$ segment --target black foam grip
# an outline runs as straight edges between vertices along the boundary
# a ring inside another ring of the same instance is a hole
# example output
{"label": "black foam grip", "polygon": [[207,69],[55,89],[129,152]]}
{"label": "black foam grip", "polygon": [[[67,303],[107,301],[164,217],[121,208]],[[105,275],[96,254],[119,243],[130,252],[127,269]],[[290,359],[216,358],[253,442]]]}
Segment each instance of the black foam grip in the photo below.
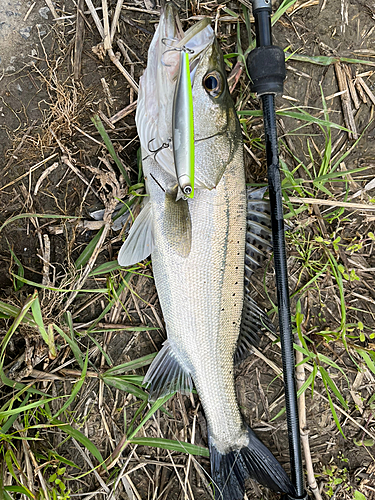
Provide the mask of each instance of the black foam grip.
{"label": "black foam grip", "polygon": [[266,94],[283,94],[283,82],[286,76],[285,61],[284,51],[278,46],[269,45],[255,48],[254,50],[250,52],[247,58],[247,66],[252,81],[251,84],[251,90],[260,96]]}

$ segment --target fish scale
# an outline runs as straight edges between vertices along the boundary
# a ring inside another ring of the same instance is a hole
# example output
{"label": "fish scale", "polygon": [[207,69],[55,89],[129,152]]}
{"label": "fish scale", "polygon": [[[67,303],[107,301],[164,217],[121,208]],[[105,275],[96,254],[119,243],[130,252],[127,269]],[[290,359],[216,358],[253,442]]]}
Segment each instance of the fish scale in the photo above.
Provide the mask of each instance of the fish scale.
{"label": "fish scale", "polygon": [[[165,322],[168,339],[152,363],[144,379],[152,401],[176,391],[189,395],[194,384],[199,395],[207,422],[213,488],[223,500],[242,500],[244,493],[244,481],[249,476],[277,491],[292,493],[294,488],[285,472],[269,450],[265,447],[243,420],[235,394],[234,359],[242,359],[249,347],[257,342],[259,330],[271,322],[251,298],[244,298],[244,286],[249,284],[251,274],[270,248],[268,220],[259,191],[246,193],[241,129],[227,85],[223,57],[213,32],[207,21],[190,29],[185,40],[173,24],[176,18],[175,6],[167,3],[161,14],[160,23],[150,47],[147,68],[141,79],[136,118],[137,127],[142,147],[143,169],[148,197],[141,213],[135,221],[119,254],[119,263],[124,266],[132,265],[151,255],[154,279]],[[178,186],[173,156],[173,143],[152,155],[149,149],[150,140],[165,144],[170,134],[173,113],[178,112],[179,101],[172,106],[179,61],[178,54],[160,41],[172,34],[178,38],[178,47],[188,46],[195,65],[192,75],[195,151],[194,198],[184,199]],[[245,263],[245,244],[251,249]],[[205,78],[210,78],[210,86],[205,86]],[[247,206],[251,209],[247,218]]]}

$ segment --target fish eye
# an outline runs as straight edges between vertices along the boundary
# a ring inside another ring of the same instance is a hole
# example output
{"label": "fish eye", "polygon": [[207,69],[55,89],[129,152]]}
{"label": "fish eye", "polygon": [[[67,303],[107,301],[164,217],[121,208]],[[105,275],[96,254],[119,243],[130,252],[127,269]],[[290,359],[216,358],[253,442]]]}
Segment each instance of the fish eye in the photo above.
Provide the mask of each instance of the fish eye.
{"label": "fish eye", "polygon": [[206,74],[203,79],[203,85],[205,89],[208,94],[215,98],[219,97],[223,91],[224,87],[222,75],[217,71],[213,71]]}

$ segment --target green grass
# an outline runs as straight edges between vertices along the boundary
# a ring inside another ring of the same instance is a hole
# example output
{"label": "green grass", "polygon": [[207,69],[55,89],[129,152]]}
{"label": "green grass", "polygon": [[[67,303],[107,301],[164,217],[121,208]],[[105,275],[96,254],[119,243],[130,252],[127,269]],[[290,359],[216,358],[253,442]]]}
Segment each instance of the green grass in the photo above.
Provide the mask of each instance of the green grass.
{"label": "green grass", "polygon": [[[8,319],[12,323],[1,344],[0,361],[0,376],[3,384],[11,390],[5,404],[0,409],[0,458],[15,483],[4,487],[5,499],[12,498],[11,493],[21,493],[32,499],[40,498],[21,483],[22,469],[16,457],[20,450],[17,443],[24,441],[44,441],[41,435],[59,429],[65,437],[64,443],[73,438],[88,451],[95,466],[106,470],[108,465],[114,469],[116,475],[119,469],[116,464],[122,452],[128,444],[153,447],[183,453],[208,456],[208,450],[203,447],[173,439],[167,439],[159,437],[143,437],[140,432],[148,421],[160,408],[165,412],[164,405],[173,395],[161,399],[152,404],[148,404],[148,395],[142,386],[143,376],[133,372],[148,366],[155,357],[155,353],[114,366],[100,344],[91,337],[87,331],[76,333],[69,311],[59,323],[45,324],[38,292],[36,291],[26,299],[22,307],[11,307],[5,303],[0,303],[0,311],[4,319]],[[48,390],[44,392],[34,388],[35,383],[25,384],[8,379],[4,365],[10,340],[24,327],[31,328],[46,342],[51,360],[58,356],[63,343],[69,345],[77,366],[79,374],[69,393],[51,396]],[[106,386],[134,396],[135,400],[132,406],[136,411],[130,421],[124,420],[125,427],[123,437],[113,454],[103,455],[93,441],[86,436],[82,429],[84,422],[74,417],[74,409],[75,403],[82,393],[87,382],[88,369]],[[33,466],[41,467],[46,485],[41,498],[52,499],[69,499],[69,481],[78,480],[77,476],[67,472],[67,468],[78,468],[76,464],[60,455],[57,449],[50,448],[42,453],[35,454]],[[90,360],[88,348],[83,346],[82,341],[86,336],[93,340],[107,360],[110,367],[101,372]],[[129,326],[130,331],[146,331],[154,328]],[[119,295],[115,294],[107,300],[112,307]],[[57,402],[59,409],[55,412],[50,405]],[[90,329],[92,335],[98,332],[93,325]],[[53,470],[48,465],[52,460]],[[14,429],[15,422],[20,424]],[[91,474],[89,469],[84,475]],[[57,293],[64,293],[53,289]]]}

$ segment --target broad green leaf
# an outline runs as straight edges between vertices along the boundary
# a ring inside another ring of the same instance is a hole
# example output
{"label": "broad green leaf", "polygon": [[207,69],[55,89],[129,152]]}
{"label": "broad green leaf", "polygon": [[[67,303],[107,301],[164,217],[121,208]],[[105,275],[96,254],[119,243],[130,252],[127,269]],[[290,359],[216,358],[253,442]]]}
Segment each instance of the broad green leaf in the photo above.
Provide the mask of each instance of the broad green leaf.
{"label": "broad green leaf", "polygon": [[371,358],[367,352],[363,350],[357,349],[357,352],[361,355],[367,366],[374,375],[375,373],[375,365]]}
{"label": "broad green leaf", "polygon": [[55,425],[70,436],[74,438],[84,446],[100,463],[104,462],[103,458],[97,447],[82,433],[68,424],[66,424],[57,419],[52,419],[51,422],[54,426]]}
{"label": "broad green leaf", "polygon": [[[308,378],[297,392],[297,398],[300,397],[301,394],[306,391],[307,388],[313,383],[314,377],[313,373],[311,373]],[[275,416],[271,418],[271,422],[275,420],[285,413],[286,409],[284,406]]]}
{"label": "broad green leaf", "polygon": [[[15,421],[18,417],[17,413],[14,415],[9,417],[5,423],[0,429],[0,433],[6,434],[12,426]],[[29,399],[31,394],[27,393],[24,400],[22,402],[19,407],[20,408],[24,408],[27,403]],[[27,390],[27,386],[25,386],[23,390],[25,391]]]}
{"label": "broad green leaf", "polygon": [[35,300],[31,303],[31,308],[34,320],[38,326],[39,331],[43,339],[47,345],[52,356],[56,358],[57,354],[56,349],[54,341],[53,332],[51,336],[45,328],[42,315],[41,308],[38,296],[36,296]]}
{"label": "broad green leaf", "polygon": [[321,366],[320,365],[319,370],[323,378],[327,383],[328,385],[339,400],[343,407],[347,410],[348,410],[348,406],[346,402],[340,393],[336,385],[325,369]]}
{"label": "broad green leaf", "polygon": [[79,219],[79,217],[65,216],[57,215],[45,214],[27,213],[23,213],[16,216],[10,218],[3,223],[0,227],[0,232],[2,231],[5,226],[17,220],[24,218],[30,218],[61,219]]}
{"label": "broad green leaf", "polygon": [[116,152],[111,140],[108,135],[99,116],[95,114],[91,119],[101,136],[111,156],[115,162],[123,176],[127,185],[131,187],[131,182],[125,169],[123,165]]}
{"label": "broad green leaf", "polygon": [[0,418],[9,417],[7,416],[13,415],[17,415],[26,410],[38,407],[43,405],[44,404],[57,399],[68,397],[64,395],[64,396],[51,397],[44,400],[44,399],[30,403],[22,407],[14,408],[15,409],[0,412]]}
{"label": "broad green leaf", "polygon": [[44,397],[48,397],[49,395],[31,387],[29,387],[21,383],[8,378],[5,374],[2,368],[2,366],[0,363],[0,378],[3,383],[14,390],[21,390],[26,389],[26,391],[32,394],[37,394]]}
{"label": "broad green leaf", "polygon": [[105,372],[103,376],[113,375],[117,375],[125,373],[129,371],[135,370],[148,365],[151,363],[158,353],[156,352],[151,354],[150,354],[137,359],[122,364],[109,369]]}
{"label": "broad green leaf", "polygon": [[355,490],[354,493],[354,500],[366,500],[366,499],[365,495],[360,492],[357,490]]}
{"label": "broad green leaf", "polygon": [[30,308],[37,297],[37,292],[34,292],[34,294],[29,296],[15,318],[13,323],[9,329],[1,343],[2,347],[0,355],[0,361],[2,366],[4,353],[7,345],[10,339],[17,329],[22,322],[27,312]]}
{"label": "broad green leaf", "polygon": [[[35,499],[35,497],[26,487],[19,485],[15,485],[13,486],[5,486],[5,492],[13,492],[23,494],[29,498],[34,499]],[[8,498],[11,499],[11,498],[8,494]]]}
{"label": "broad green leaf", "polygon": [[[294,111],[289,111],[277,110],[276,113],[277,116],[284,116],[311,123],[325,127],[333,128],[345,131],[349,131],[345,127],[330,121],[323,120],[307,113],[300,112]],[[252,116],[256,117],[264,115],[261,110],[242,110],[238,112],[238,116]]]}
{"label": "broad green leaf", "polygon": [[[1,301],[0,302],[0,311],[7,317],[13,317],[13,318],[17,317],[20,312],[21,308],[16,307]],[[29,324],[31,326],[36,327],[36,324],[31,315],[27,313],[28,314],[25,314],[22,321],[25,323]]]}
{"label": "broad green leaf", "polygon": [[87,350],[85,361],[80,379],[74,384],[71,394],[68,399],[60,409],[54,416],[53,418],[57,418],[64,410],[68,408],[75,398],[79,392],[85,380],[87,370],[88,360],[88,355],[89,351]]}
{"label": "broad green leaf", "polygon": [[74,332],[73,334],[73,338],[72,338],[68,335],[59,327],[55,324],[53,325],[55,329],[63,338],[69,345],[73,353],[75,358],[80,366],[81,370],[83,370],[84,364],[83,360],[84,356],[77,343],[74,337]]}
{"label": "broad green leaf", "polygon": [[174,392],[173,394],[169,394],[164,397],[157,400],[157,401],[152,404],[151,408],[136,429],[128,436],[128,440],[131,440],[145,424],[158,409],[162,406],[170,399],[174,396]]}
{"label": "broad green leaf", "polygon": [[273,14],[272,19],[272,27],[286,11],[293,6],[294,3],[296,3],[296,0],[284,0],[279,6],[276,12]]}
{"label": "broad green leaf", "polygon": [[[338,417],[331,398],[330,392],[329,392],[326,379],[322,376],[322,379],[325,387],[326,393],[328,398],[331,411],[333,417],[335,421],[337,427],[344,438],[345,440],[346,438],[341,427]],[[322,367],[319,367],[319,371],[320,369]]]}
{"label": "broad green leaf", "polygon": [[[100,322],[103,317],[108,313],[114,304],[117,298],[113,298],[115,299],[110,300],[106,307],[105,307],[101,313],[96,319],[90,326],[87,331],[91,333],[99,321]],[[116,291],[116,296],[118,297],[121,293],[128,285],[128,283],[132,275],[132,273],[128,272],[126,272],[126,274],[122,279],[117,290]]]}
{"label": "broad green leaf", "polygon": [[343,57],[316,56],[311,56],[299,54],[294,53],[294,54],[289,53],[285,51],[285,56],[286,58],[302,62],[306,62],[319,65],[325,66],[329,66],[333,64],[338,62],[342,62],[354,64],[361,64],[371,66],[375,66],[374,62],[366,60]]}
{"label": "broad green leaf", "polygon": [[136,396],[136,397],[145,401],[148,400],[148,395],[138,387],[136,385],[132,384],[125,380],[120,376],[102,376],[102,379],[105,383],[125,392],[130,393]]}
{"label": "broad green leaf", "polygon": [[77,269],[81,268],[82,267],[87,264],[104,230],[104,227],[102,227],[86,246],[83,251],[77,259],[74,264]]}
{"label": "broad green leaf", "polygon": [[[56,292],[65,293],[76,292],[76,290],[74,289],[62,289],[50,286],[43,285],[39,283],[23,278],[22,278],[14,273],[11,273],[12,276],[17,277],[17,278],[25,283],[30,285],[34,287]],[[107,293],[109,289],[105,288],[103,289],[97,288],[99,289],[80,289],[79,292],[82,293]]]}
{"label": "broad green leaf", "polygon": [[[9,249],[10,252],[14,261],[17,265],[18,267],[17,274],[23,277],[24,277],[24,269],[22,264],[14,252],[11,246],[8,241],[7,241]],[[25,283],[20,282],[16,279],[13,280],[14,284],[14,287],[15,291],[19,291]]]}
{"label": "broad green leaf", "polygon": [[65,457],[61,456],[54,452],[50,455],[56,460],[58,460],[63,463],[72,467],[77,468],[79,469],[80,467],[70,460],[66,459]]}
{"label": "broad green leaf", "polygon": [[[93,276],[97,276],[110,273],[110,272],[114,272],[123,269],[123,267],[119,265],[118,261],[116,260],[112,261],[106,262],[100,265],[90,272],[89,276],[91,277]],[[139,266],[137,266],[137,269],[139,269]],[[78,267],[77,264],[76,262],[76,266]],[[78,258],[77,261],[78,263]]]}

